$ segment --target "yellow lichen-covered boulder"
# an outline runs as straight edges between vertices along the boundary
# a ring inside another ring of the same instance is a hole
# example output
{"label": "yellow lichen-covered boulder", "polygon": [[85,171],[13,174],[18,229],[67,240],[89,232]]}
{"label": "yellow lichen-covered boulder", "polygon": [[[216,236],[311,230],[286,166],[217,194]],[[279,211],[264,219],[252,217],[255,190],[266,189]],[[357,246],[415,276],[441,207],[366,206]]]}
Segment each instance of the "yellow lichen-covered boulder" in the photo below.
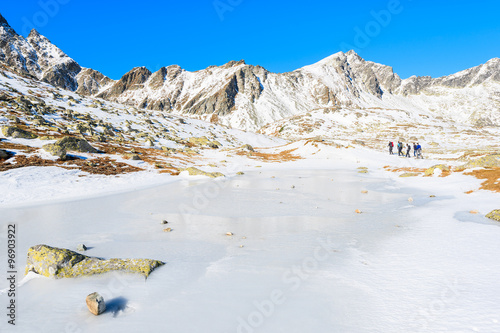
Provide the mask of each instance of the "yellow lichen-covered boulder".
{"label": "yellow lichen-covered boulder", "polygon": [[500,222],[500,209],[497,209],[492,211],[486,215],[487,218],[495,220]]}
{"label": "yellow lichen-covered boulder", "polygon": [[68,136],[59,140],[52,144],[48,144],[43,146],[44,150],[54,155],[63,150],[66,151],[75,151],[85,153],[98,153],[99,151],[90,145],[86,140]]}
{"label": "yellow lichen-covered boulder", "polygon": [[253,152],[255,151],[253,147],[252,146],[248,144],[244,144],[244,145],[240,147],[241,148],[239,149],[246,150]]}
{"label": "yellow lichen-covered boulder", "polygon": [[32,247],[28,250],[26,270],[25,268],[25,274],[31,271],[44,276],[54,278],[70,278],[87,276],[104,273],[112,271],[122,271],[132,273],[139,273],[146,277],[156,268],[164,264],[163,262],[157,260],[143,259],[102,259],[94,257],[89,257],[67,249],[56,248],[45,245],[37,245]]}
{"label": "yellow lichen-covered boulder", "polygon": [[491,154],[471,161],[466,164],[459,167],[458,169],[461,170],[470,169],[480,167],[500,167],[500,154]]}
{"label": "yellow lichen-covered boulder", "polygon": [[194,145],[199,146],[203,146],[208,145],[210,141],[209,142],[208,138],[205,136],[201,137],[190,137],[188,140],[188,142],[192,143]]}
{"label": "yellow lichen-covered boulder", "polygon": [[401,177],[415,177],[420,175],[420,173],[411,172],[408,172],[404,173],[398,176]]}
{"label": "yellow lichen-covered boulder", "polygon": [[437,165],[435,165],[429,168],[424,172],[424,176],[430,176],[434,175],[436,169],[442,170],[441,171],[442,173],[446,173],[450,172],[450,168],[448,166],[441,164]]}
{"label": "yellow lichen-covered boulder", "polygon": [[211,177],[211,178],[224,177],[224,174],[223,174],[219,172],[206,172],[195,167],[190,167],[188,168],[180,170],[182,171],[186,171],[190,174],[188,175],[201,175]]}
{"label": "yellow lichen-covered boulder", "polygon": [[212,148],[218,148],[221,146],[220,142],[216,141],[211,141],[205,136],[201,137],[190,137],[187,141],[195,146],[202,147],[204,146]]}
{"label": "yellow lichen-covered boulder", "polygon": [[9,137],[16,138],[29,139],[33,139],[37,138],[37,135],[17,127],[13,126],[6,126],[2,127],[2,132],[4,136]]}

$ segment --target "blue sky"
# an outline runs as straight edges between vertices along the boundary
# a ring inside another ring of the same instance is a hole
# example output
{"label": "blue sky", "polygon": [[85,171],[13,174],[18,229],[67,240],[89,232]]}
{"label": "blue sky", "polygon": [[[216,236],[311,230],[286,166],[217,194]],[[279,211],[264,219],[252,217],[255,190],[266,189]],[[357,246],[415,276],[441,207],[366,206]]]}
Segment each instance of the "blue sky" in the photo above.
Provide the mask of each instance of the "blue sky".
{"label": "blue sky", "polygon": [[245,59],[247,63],[262,66],[273,72],[290,71],[315,62],[336,52],[354,48],[365,59],[389,65],[403,78],[413,75],[429,75],[435,77],[446,75],[481,64],[494,57],[500,57],[500,1],[435,1],[422,0],[322,1],[222,0],[160,1],[144,0],[138,1],[23,0],[19,1],[1,1],[0,12],[18,33],[25,35],[34,27],[83,66],[96,69],[116,80],[135,66],[145,66],[153,71],[175,63],[190,71],[203,69],[211,65],[221,65],[231,60]]}

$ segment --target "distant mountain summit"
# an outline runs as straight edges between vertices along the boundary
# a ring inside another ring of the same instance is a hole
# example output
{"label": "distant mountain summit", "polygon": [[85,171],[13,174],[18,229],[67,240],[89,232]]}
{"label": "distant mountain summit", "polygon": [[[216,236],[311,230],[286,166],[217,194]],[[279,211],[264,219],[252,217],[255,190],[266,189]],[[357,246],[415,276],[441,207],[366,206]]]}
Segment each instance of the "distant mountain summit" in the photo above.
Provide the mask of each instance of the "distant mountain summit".
{"label": "distant mountain summit", "polygon": [[314,64],[286,73],[273,73],[259,66],[248,65],[243,61],[232,61],[222,66],[212,66],[196,72],[189,72],[176,65],[164,67],[153,73],[145,67],[134,68],[118,80],[112,80],[101,73],[92,69],[82,67],[34,29],[26,39],[17,34],[0,14],[0,63],[11,71],[84,95],[96,97],[157,111],[184,114],[242,129],[255,131],[270,123],[305,112],[326,108],[374,108],[404,110],[410,112],[433,112],[460,122],[487,125],[500,125],[500,59],[495,58],[482,65],[465,70],[455,74],[438,78],[412,76],[404,81],[388,66],[365,60],[353,51],[336,53]]}
{"label": "distant mountain summit", "polygon": [[78,63],[68,56],[48,39],[40,34],[34,28],[26,38],[19,36],[7,22],[4,17],[0,15],[0,62],[9,69],[14,72],[23,75],[34,77],[39,80],[67,90],[90,93],[95,91],[95,89],[90,89],[80,88],[81,85],[85,85],[88,76],[92,75],[100,77],[100,81],[107,82],[102,74],[92,70],[88,71],[81,67]]}

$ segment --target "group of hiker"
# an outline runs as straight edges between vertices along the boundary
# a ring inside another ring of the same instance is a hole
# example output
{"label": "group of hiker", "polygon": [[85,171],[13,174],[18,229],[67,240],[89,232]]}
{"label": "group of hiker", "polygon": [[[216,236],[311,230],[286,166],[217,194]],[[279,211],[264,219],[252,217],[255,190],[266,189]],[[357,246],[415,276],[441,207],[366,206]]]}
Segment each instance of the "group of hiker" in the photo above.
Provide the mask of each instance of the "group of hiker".
{"label": "group of hiker", "polygon": [[[408,143],[407,142],[406,146],[400,141],[399,140],[397,144],[398,156],[401,156],[410,158],[410,152],[412,148],[412,146]],[[418,143],[413,143],[413,149],[414,157],[423,159],[422,153],[422,149],[421,145],[417,142]],[[388,145],[389,149],[389,153],[392,155],[394,154],[393,150],[394,148],[394,144],[391,140]],[[406,149],[406,154],[404,153],[403,149]]]}

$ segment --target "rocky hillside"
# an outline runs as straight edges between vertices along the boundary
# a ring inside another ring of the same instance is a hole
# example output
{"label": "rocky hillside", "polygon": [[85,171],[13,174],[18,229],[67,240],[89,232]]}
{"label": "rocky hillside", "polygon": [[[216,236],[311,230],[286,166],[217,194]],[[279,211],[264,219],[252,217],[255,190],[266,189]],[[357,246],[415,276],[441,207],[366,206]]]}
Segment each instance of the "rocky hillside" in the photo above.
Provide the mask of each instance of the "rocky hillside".
{"label": "rocky hillside", "polygon": [[34,30],[25,38],[17,34],[0,15],[0,63],[21,75],[29,75],[47,83],[85,95],[165,113],[188,114],[197,118],[241,129],[256,131],[286,118],[325,108],[339,108],[361,110],[376,108],[382,113],[399,110],[411,115],[408,120],[422,114],[432,118],[438,117],[464,125],[487,126],[500,126],[500,59],[495,58],[482,65],[448,76],[439,78],[423,77],[412,77],[402,80],[391,67],[364,60],[353,51],[347,53],[339,52],[312,65],[287,73],[272,73],[261,67],[233,61],[221,66],[212,66],[196,72],[189,72],[176,65],[164,67],[153,73],[145,67],[134,68],[117,81],[112,80],[95,70],[83,68]]}

